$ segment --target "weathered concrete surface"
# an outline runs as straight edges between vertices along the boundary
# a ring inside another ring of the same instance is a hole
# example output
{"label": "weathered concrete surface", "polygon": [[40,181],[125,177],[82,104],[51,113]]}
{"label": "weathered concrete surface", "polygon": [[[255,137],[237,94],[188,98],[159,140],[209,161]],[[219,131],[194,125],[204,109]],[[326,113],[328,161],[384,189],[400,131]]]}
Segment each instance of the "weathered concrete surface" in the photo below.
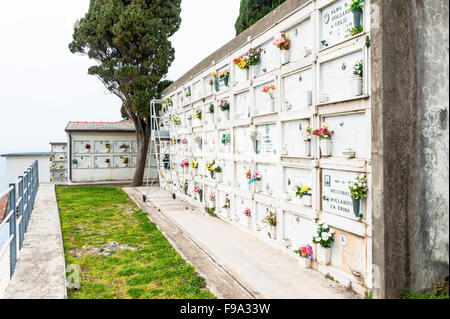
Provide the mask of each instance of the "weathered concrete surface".
{"label": "weathered concrete surface", "polygon": [[67,297],[65,281],[65,263],[62,236],[59,215],[56,199],[54,184],[41,183],[39,187],[36,197],[34,209],[30,219],[28,228],[17,263],[15,272],[6,290],[4,297],[6,299],[62,299]]}
{"label": "weathered concrete surface", "polygon": [[429,287],[432,282],[448,275],[448,109],[448,2],[443,1],[397,0],[372,0],[370,5],[371,15],[371,28],[372,136],[372,165],[373,175],[372,188],[373,260],[375,272],[374,277],[374,296],[381,298],[398,298],[403,289],[419,290]]}
{"label": "weathered concrete surface", "polygon": [[[192,243],[202,252],[207,258],[188,259],[206,280],[216,288],[212,292],[223,298],[229,298],[226,286],[216,284],[218,275],[220,280],[225,276],[236,285],[244,288],[251,297],[281,299],[285,298],[304,299],[336,299],[359,298],[354,292],[349,291],[315,271],[301,268],[295,259],[280,252],[251,235],[217,218],[211,217],[180,200],[173,200],[169,192],[160,191],[155,188],[155,192],[150,197],[152,204],[142,203],[142,193],[146,193],[144,188],[124,189],[140,206],[148,212],[150,217],[173,243],[175,248],[183,255],[188,255],[191,251]],[[175,232],[176,237],[172,237],[174,228],[179,230]],[[161,212],[157,212],[153,205],[159,208]],[[204,272],[208,268],[214,271]]]}

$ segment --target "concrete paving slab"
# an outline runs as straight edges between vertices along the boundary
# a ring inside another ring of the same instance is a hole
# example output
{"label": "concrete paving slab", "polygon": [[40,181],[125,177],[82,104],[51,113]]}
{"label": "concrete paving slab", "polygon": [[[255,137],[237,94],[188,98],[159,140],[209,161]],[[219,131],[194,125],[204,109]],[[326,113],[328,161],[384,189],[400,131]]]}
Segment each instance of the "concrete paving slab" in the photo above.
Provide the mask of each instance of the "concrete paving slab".
{"label": "concrete paving slab", "polygon": [[41,183],[37,192],[34,209],[30,219],[28,228],[16,266],[15,272],[6,290],[4,297],[6,299],[63,299],[67,297],[64,254],[62,236],[59,215],[54,185],[53,184]]}
{"label": "concrete paving slab", "polygon": [[[155,207],[160,208],[160,214],[167,219],[164,225],[154,221],[163,231],[166,226],[171,223],[183,233],[184,237],[195,243],[214,263],[242,286],[252,297],[280,299],[290,298],[297,299],[345,299],[360,298],[357,294],[342,287],[333,281],[327,279],[321,274],[313,270],[301,268],[295,259],[279,251],[257,238],[233,225],[219,219],[210,216],[186,203],[188,210],[181,206],[166,206],[172,199],[159,199],[166,192],[160,191],[152,193],[158,197],[149,196],[150,204],[142,202],[142,194],[146,192],[145,188],[138,188],[134,189],[126,189],[127,193],[135,193],[131,197],[143,207],[150,215],[151,219],[154,215]],[[214,281],[214,275],[206,274],[205,279]],[[177,247],[183,255],[183,243],[178,243]],[[199,264],[193,263],[197,270],[204,260],[198,260]]]}

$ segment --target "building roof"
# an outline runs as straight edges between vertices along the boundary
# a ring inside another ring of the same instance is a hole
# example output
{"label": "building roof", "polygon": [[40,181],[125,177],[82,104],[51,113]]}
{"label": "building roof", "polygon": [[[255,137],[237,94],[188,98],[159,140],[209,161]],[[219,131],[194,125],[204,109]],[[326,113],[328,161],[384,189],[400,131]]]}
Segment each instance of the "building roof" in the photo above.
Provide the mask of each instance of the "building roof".
{"label": "building roof", "polygon": [[45,157],[50,156],[53,154],[50,152],[20,152],[22,153],[17,153],[1,154],[0,156],[3,157]]}
{"label": "building roof", "polygon": [[80,131],[118,131],[131,132],[135,132],[135,127],[132,121],[108,122],[78,122],[72,121],[67,124],[65,131],[67,132]]}
{"label": "building roof", "polygon": [[250,41],[277,24],[281,20],[290,15],[305,5],[308,4],[309,0],[287,0],[240,34],[217,50],[195,66],[181,77],[173,83],[162,92],[163,96],[164,96],[181,87],[187,82],[212,66],[216,62],[220,61],[227,57],[228,55],[244,46]]}

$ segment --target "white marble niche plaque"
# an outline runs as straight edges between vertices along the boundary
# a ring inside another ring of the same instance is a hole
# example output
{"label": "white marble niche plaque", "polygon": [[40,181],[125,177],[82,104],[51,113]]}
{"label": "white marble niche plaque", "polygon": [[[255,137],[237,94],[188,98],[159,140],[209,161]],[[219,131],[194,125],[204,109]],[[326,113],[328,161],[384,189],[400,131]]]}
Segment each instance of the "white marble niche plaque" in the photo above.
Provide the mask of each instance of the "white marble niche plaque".
{"label": "white marble niche plaque", "polygon": [[299,72],[293,74],[283,78],[283,93],[284,99],[283,103],[282,108],[284,112],[290,111],[297,110],[308,107],[312,105],[312,73],[311,69],[306,69],[306,70]]}
{"label": "white marble niche plaque", "polygon": [[281,155],[285,156],[294,157],[309,157],[313,155],[314,150],[312,146],[313,138],[312,132],[310,141],[306,142],[301,132],[302,129],[306,129],[310,124],[310,119],[304,119],[302,120],[290,121],[282,123],[283,131],[283,137],[281,151]]}

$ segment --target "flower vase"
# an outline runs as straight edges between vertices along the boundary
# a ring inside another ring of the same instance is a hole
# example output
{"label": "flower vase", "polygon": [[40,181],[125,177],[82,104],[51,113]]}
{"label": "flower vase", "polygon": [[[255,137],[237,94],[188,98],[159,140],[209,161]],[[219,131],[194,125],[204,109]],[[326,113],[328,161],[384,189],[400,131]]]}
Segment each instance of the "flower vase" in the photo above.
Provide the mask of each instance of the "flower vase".
{"label": "flower vase", "polygon": [[246,222],[247,228],[251,228],[251,216],[246,216]]}
{"label": "flower vase", "polygon": [[351,78],[350,82],[351,80],[352,91],[355,96],[359,96],[363,94],[363,78],[364,77],[355,75]]}
{"label": "flower vase", "polygon": [[219,81],[217,75],[214,79],[214,88],[216,92],[219,92],[220,90],[220,86]]}
{"label": "flower vase", "polygon": [[281,61],[281,65],[284,65],[289,63],[290,61],[290,50],[281,50],[280,55]]}
{"label": "flower vase", "polygon": [[255,184],[255,192],[257,193],[261,193],[262,191],[262,181],[256,181]]}
{"label": "flower vase", "polygon": [[362,25],[362,22],[363,12],[362,8],[355,8],[353,11],[352,9],[353,17],[354,28],[358,28],[357,27]]}
{"label": "flower vase", "polygon": [[210,178],[213,179],[214,179],[214,171],[210,171]]}
{"label": "flower vase", "polygon": [[311,268],[311,260],[305,257],[301,257],[297,259],[298,263],[302,266],[302,268],[308,269]]}
{"label": "flower vase", "polygon": [[216,171],[215,176],[216,174],[216,179],[217,183],[221,183],[223,180],[223,174],[222,172],[218,173]]}
{"label": "flower vase", "polygon": [[268,235],[271,239],[275,240],[276,238],[276,226],[270,225],[269,232],[268,230]]}
{"label": "flower vase", "polygon": [[361,205],[361,199],[356,199],[352,198],[353,208],[353,210],[355,217],[360,218],[363,216],[360,212]]}
{"label": "flower vase", "polygon": [[312,105],[312,91],[308,90],[309,91],[303,91],[302,96],[302,105],[307,107]]}
{"label": "flower vase", "polygon": [[311,140],[304,140],[304,149],[303,154],[305,157],[309,157],[311,154]]}
{"label": "flower vase", "polygon": [[78,168],[78,164],[73,164],[74,169],[77,169]]}
{"label": "flower vase", "polygon": [[331,248],[329,247],[325,247],[319,246],[317,250],[317,255],[316,257],[318,262],[324,265],[328,265],[331,261]]}
{"label": "flower vase", "polygon": [[224,110],[225,118],[228,122],[230,119],[230,110],[226,110],[225,112]]}
{"label": "flower vase", "polygon": [[275,99],[273,98],[271,98],[270,105],[269,113],[271,113],[275,112]]}
{"label": "flower vase", "polygon": [[185,175],[188,174],[188,167],[183,167],[183,172]]}
{"label": "flower vase", "polygon": [[223,80],[225,86],[228,87],[229,85],[229,77],[225,77]]}
{"label": "flower vase", "polygon": [[301,201],[304,206],[311,207],[312,205],[312,195],[303,195],[301,199]]}
{"label": "flower vase", "polygon": [[257,75],[258,71],[258,65],[252,65],[249,67],[251,74],[251,75],[254,79]]}
{"label": "flower vase", "polygon": [[332,140],[330,139],[321,139],[320,143],[320,147],[321,151],[323,157],[330,157],[332,154]]}
{"label": "flower vase", "polygon": [[247,181],[246,185],[248,185],[246,187],[247,191],[251,192],[252,191],[253,183],[248,183]]}

